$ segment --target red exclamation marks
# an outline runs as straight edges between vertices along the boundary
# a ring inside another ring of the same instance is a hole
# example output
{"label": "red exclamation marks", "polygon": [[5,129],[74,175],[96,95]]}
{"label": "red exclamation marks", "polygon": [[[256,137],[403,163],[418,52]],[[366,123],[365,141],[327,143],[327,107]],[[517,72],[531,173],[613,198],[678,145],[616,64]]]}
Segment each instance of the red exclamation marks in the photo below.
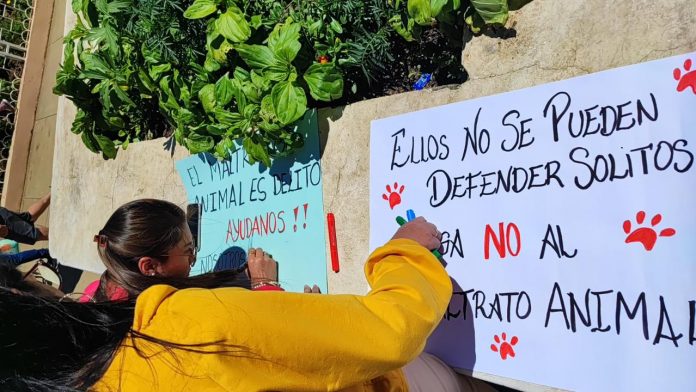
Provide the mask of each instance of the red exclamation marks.
{"label": "red exclamation marks", "polygon": [[293,231],[296,232],[297,230],[297,222],[299,207],[296,207],[293,209],[294,213],[295,224],[293,226]]}
{"label": "red exclamation marks", "polygon": [[[298,216],[299,210],[299,206],[293,209],[295,221],[295,223],[293,226],[293,231],[296,232],[297,230]],[[306,221],[307,217],[308,203],[304,203],[306,204],[303,204],[304,214],[304,218],[303,229],[306,229],[307,225]]]}
{"label": "red exclamation marks", "polygon": [[307,229],[306,228],[307,224],[306,223],[307,216],[308,204],[306,203],[303,205],[304,209],[304,219],[303,228]]}

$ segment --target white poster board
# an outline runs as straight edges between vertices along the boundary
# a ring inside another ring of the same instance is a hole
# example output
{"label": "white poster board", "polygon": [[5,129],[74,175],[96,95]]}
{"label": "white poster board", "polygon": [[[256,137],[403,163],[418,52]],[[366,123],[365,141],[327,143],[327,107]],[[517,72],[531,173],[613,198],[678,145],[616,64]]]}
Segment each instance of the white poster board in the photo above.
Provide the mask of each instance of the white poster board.
{"label": "white poster board", "polygon": [[398,227],[394,219],[411,209],[438,225],[445,235],[443,258],[456,289],[448,310],[426,348],[452,366],[555,387],[580,391],[696,390],[696,314],[696,103],[696,52],[498,95],[438,107],[372,122],[371,136],[370,237],[372,250],[387,241]]}

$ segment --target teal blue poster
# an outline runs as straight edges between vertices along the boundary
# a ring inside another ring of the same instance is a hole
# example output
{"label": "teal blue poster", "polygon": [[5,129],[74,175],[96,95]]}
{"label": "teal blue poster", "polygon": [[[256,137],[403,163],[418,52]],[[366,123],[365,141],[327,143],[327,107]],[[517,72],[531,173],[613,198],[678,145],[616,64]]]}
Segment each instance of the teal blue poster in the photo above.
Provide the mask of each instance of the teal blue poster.
{"label": "teal blue poster", "polygon": [[262,248],[279,263],[279,281],[286,291],[302,292],[305,284],[318,285],[323,293],[327,292],[325,232],[318,131],[315,113],[311,113],[298,123],[298,131],[305,134],[305,146],[294,157],[276,159],[270,169],[259,163],[249,164],[245,151],[239,145],[232,151],[229,160],[219,161],[210,154],[200,154],[176,162],[176,166],[186,188],[189,202],[201,204],[201,246],[191,275],[213,271],[237,268],[244,265],[248,248]]}

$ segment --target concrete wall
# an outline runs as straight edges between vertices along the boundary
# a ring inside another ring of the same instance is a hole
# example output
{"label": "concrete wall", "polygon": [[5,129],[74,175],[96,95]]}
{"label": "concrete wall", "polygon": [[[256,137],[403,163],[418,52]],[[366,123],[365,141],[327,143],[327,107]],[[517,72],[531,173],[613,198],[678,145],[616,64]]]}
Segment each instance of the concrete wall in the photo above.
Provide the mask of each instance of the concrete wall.
{"label": "concrete wall", "polygon": [[[13,210],[24,209],[30,201],[25,202],[24,197],[27,191],[33,192],[40,188],[45,188],[38,192],[47,192],[50,184],[50,164],[52,156],[52,147],[48,153],[48,159],[49,173],[45,181],[28,181],[28,177],[32,175],[30,169],[36,169],[36,165],[30,168],[32,162],[39,162],[34,158],[30,159],[31,151],[39,148],[37,139],[50,140],[49,145],[54,144],[52,131],[55,126],[55,119],[47,119],[55,114],[57,99],[51,92],[52,83],[44,83],[48,73],[54,73],[47,78],[55,78],[55,72],[47,60],[47,49],[56,37],[63,37],[51,27],[55,18],[62,29],[64,14],[54,15],[54,0],[34,2],[33,14],[17,105],[15,126],[4,179],[4,187],[2,197],[2,205]],[[50,137],[45,139],[40,137],[50,132]],[[56,47],[60,51],[60,43]],[[34,139],[34,133],[39,136]],[[46,152],[44,147],[41,152]]]}
{"label": "concrete wall", "polygon": [[[322,155],[325,212],[335,212],[341,267],[341,273],[329,272],[329,288],[336,293],[363,293],[368,288],[362,274],[362,265],[368,254],[369,217],[368,212],[369,140],[370,120],[381,118],[463,100],[499,93],[696,50],[696,0],[620,0],[614,1],[588,0],[534,0],[512,14],[506,34],[516,31],[516,37],[504,39],[486,36],[474,37],[465,48],[462,59],[472,79],[459,87],[414,92],[357,103],[344,108],[320,111],[320,126],[325,146]],[[103,224],[115,207],[134,198],[150,196],[164,198],[181,204],[185,203],[185,192],[175,171],[172,158],[162,148],[162,139],[133,145],[114,161],[105,162],[82,146],[81,141],[68,131],[75,111],[68,102],[61,98],[58,109],[53,185],[53,201],[51,219],[51,252],[70,265],[96,271],[102,270],[91,237]],[[184,157],[186,153],[179,149],[173,159]]]}

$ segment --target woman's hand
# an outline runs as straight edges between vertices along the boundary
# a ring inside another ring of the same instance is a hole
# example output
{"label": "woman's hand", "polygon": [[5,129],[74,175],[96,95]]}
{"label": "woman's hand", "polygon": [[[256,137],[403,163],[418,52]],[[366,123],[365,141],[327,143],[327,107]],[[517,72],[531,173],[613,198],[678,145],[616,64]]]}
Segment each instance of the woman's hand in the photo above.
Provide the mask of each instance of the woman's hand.
{"label": "woman's hand", "polygon": [[262,248],[252,248],[248,250],[247,265],[249,275],[252,285],[257,283],[278,282],[278,264],[269,254],[264,252]]}
{"label": "woman's hand", "polygon": [[432,250],[440,248],[441,244],[442,235],[435,225],[428,222],[424,217],[419,217],[411,221],[406,223],[397,230],[392,239],[410,239],[415,241],[429,250]]}

